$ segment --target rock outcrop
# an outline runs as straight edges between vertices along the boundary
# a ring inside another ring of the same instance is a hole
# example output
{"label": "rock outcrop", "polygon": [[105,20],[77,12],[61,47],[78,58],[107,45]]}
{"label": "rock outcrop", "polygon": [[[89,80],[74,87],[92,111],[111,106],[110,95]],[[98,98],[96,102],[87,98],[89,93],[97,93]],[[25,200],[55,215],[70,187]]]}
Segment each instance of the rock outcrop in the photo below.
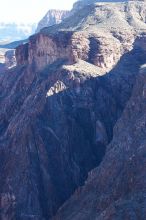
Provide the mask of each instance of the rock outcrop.
{"label": "rock outcrop", "polygon": [[9,43],[0,42],[0,72],[2,72],[6,71],[6,70],[14,67],[15,65],[16,67],[16,62],[15,51],[16,47],[17,47],[25,43],[27,43],[27,40],[23,40],[19,41],[16,41]]}
{"label": "rock outcrop", "polygon": [[[76,14],[66,19],[60,24],[51,27],[45,28],[39,33],[31,37],[28,43],[18,47],[16,51],[17,66],[0,75],[0,106],[0,146],[0,196],[1,220],[17,219],[22,220],[47,220],[54,216],[59,208],[74,192],[78,187],[83,185],[88,176],[88,172],[100,165],[105,154],[106,147],[113,138],[113,128],[120,117],[131,95],[136,76],[141,65],[146,63],[146,38],[144,30],[146,30],[145,18],[146,2],[130,2],[126,3],[100,3],[83,8]],[[101,172],[101,181],[103,176],[103,186],[106,186],[106,177]],[[117,187],[117,192],[121,193],[123,189]],[[113,180],[108,171],[107,178]],[[69,216],[61,212],[60,216]],[[115,165],[113,172],[118,170]],[[113,177],[115,181],[116,173]]]}
{"label": "rock outcrop", "polygon": [[146,215],[146,187],[145,183],[146,179],[146,172],[144,168],[146,167],[146,159],[145,155],[146,149],[146,100],[145,92],[146,84],[146,69],[144,66],[138,76],[137,81],[133,91],[132,96],[126,107],[122,116],[114,128],[114,134],[112,142],[108,147],[103,161],[100,166],[89,173],[89,176],[85,186],[81,189],[77,191],[75,195],[68,201],[65,204],[59,211],[57,216],[52,219],[59,220],[61,219],[66,220],[84,220],[88,219],[105,220],[131,219],[144,220]]}
{"label": "rock outcrop", "polygon": [[12,67],[16,66],[16,62],[15,51],[13,48],[12,50],[8,50],[5,54],[5,64],[6,68],[10,69],[8,68],[14,68]]}
{"label": "rock outcrop", "polygon": [[[92,4],[104,2],[109,3],[107,2],[112,3],[117,2],[115,3],[121,2],[119,3],[123,2],[125,2],[123,3],[130,1],[128,0],[102,0],[104,1],[98,0],[78,0],[73,4],[73,8],[70,13],[71,14],[73,14],[77,11],[81,9],[85,6],[88,6]],[[129,0],[131,1],[133,0]],[[145,0],[141,0],[143,1]]]}
{"label": "rock outcrop", "polygon": [[0,72],[2,72],[10,68],[14,68],[12,67],[16,66],[15,50],[10,50],[5,48],[1,48],[0,51]]}
{"label": "rock outcrop", "polygon": [[[67,59],[69,64],[75,63],[80,59],[93,64],[99,67],[103,72],[108,69],[108,71],[114,67],[119,60],[122,55],[128,51],[132,50],[132,45],[136,37],[146,29],[145,18],[145,12],[146,2],[127,2],[125,3],[99,3],[96,5],[89,5],[80,10],[80,16],[77,16],[78,12],[59,25],[52,27],[48,28],[44,28],[40,33],[31,37],[27,47],[28,47],[28,53],[27,62],[30,64],[35,63],[37,69],[39,70],[43,69],[46,65],[50,64],[60,58]],[[138,10],[139,6],[141,11],[139,15]],[[23,48],[26,48],[25,44]],[[18,59],[18,65],[20,60]]]}
{"label": "rock outcrop", "polygon": [[42,28],[50,26],[61,23],[65,18],[69,16],[69,11],[65,10],[57,10],[53,9],[55,10],[49,10],[47,13],[41,20],[38,24],[36,31],[37,32],[39,32]]}

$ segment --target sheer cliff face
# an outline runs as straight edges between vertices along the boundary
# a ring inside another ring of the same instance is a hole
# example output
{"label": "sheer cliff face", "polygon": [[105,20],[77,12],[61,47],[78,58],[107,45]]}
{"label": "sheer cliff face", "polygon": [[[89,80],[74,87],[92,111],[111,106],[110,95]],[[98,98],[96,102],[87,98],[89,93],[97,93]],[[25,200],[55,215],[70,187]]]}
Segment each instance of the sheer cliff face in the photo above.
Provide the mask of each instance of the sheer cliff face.
{"label": "sheer cliff face", "polygon": [[[47,65],[52,63],[61,58],[67,60],[69,64],[74,64],[79,60],[83,60],[91,63],[98,67],[103,71],[112,69],[113,66],[117,63],[121,56],[125,51],[124,45],[113,36],[111,35],[107,36],[103,34],[90,34],[87,32],[75,32],[69,31],[71,32],[59,32],[49,36],[44,35],[41,33],[36,36],[32,37],[29,44],[23,46],[24,48],[28,47],[28,55],[24,61],[24,63],[27,62],[30,64],[35,63],[36,69],[41,70]],[[134,40],[134,36],[130,35],[132,36],[127,36],[126,43],[127,45],[129,42],[129,47],[126,48],[126,50],[130,50],[132,46]],[[18,53],[17,60],[18,64],[23,64],[23,59],[24,58],[20,57],[25,55],[22,53]],[[110,41],[110,44],[106,43]],[[22,48],[22,46],[19,47]]]}
{"label": "sheer cliff face", "polygon": [[[68,64],[72,64],[76,62],[80,59],[93,64],[101,69],[101,72],[105,72],[105,70],[109,70],[113,68],[119,60],[122,55],[128,51],[132,50],[133,46],[132,46],[136,36],[146,29],[145,18],[145,13],[146,3],[142,2],[134,3],[136,2],[131,2],[127,3],[100,3],[96,5],[90,5],[80,10],[80,16],[78,16],[78,12],[71,16],[63,23],[57,26],[52,27],[43,29],[39,34],[34,36],[30,38],[30,42],[26,45],[24,45],[25,51],[27,47],[28,49],[27,55],[25,58],[24,63],[27,62],[30,64],[35,63],[36,69],[41,70],[47,65],[52,63],[58,59],[62,58],[68,60]],[[17,59],[18,64],[23,64],[21,57],[25,55],[22,53],[17,53],[20,55]],[[141,12],[139,13],[139,7]]]}
{"label": "sheer cliff face", "polygon": [[146,213],[146,173],[144,168],[146,167],[146,159],[145,155],[146,151],[146,109],[146,68],[144,67],[139,74],[131,98],[126,107],[122,116],[115,126],[113,139],[110,145],[108,147],[104,159],[99,168],[97,168],[90,173],[85,186],[77,191],[75,195],[62,207],[54,219],[74,220],[91,219],[103,220],[118,219],[145,219]]}
{"label": "sheer cliff face", "polygon": [[67,16],[68,18],[69,12],[70,11],[64,10],[49,10],[47,13],[38,24],[36,32],[39,32],[42,28],[50,26],[61,23]]}
{"label": "sheer cliff face", "polygon": [[[0,171],[1,175],[0,182],[0,205],[1,211],[0,216],[2,220],[9,220],[13,219],[26,220],[32,219],[37,220],[48,220],[56,213],[59,208],[73,193],[77,187],[84,184],[89,171],[100,164],[105,153],[106,146],[112,139],[114,125],[121,115],[131,94],[135,79],[141,65],[146,62],[146,39],[143,29],[146,25],[144,19],[145,3],[129,3],[113,5],[103,3],[96,6],[92,5],[79,11],[80,16],[75,16],[75,19],[69,18],[61,24],[45,29],[38,34],[31,37],[28,44],[19,46],[16,51],[17,66],[0,75],[0,103],[2,107],[0,111]],[[106,176],[109,181],[106,193],[110,195],[105,195],[105,203],[113,199],[112,191],[110,182],[116,179],[116,175],[128,160],[123,160],[121,164],[116,163],[111,154],[107,150],[106,158],[101,166],[101,172],[97,179],[101,179],[99,193],[103,191],[102,184],[106,185]],[[116,181],[115,196],[124,192],[125,183],[118,188],[118,182]],[[68,214],[63,211],[59,215],[69,219]],[[137,13],[141,12],[141,17],[134,18],[132,13]],[[105,167],[111,169],[105,176],[104,177]],[[98,213],[102,212],[104,205],[101,200],[101,207]],[[129,12],[131,16],[131,22],[126,18]],[[113,157],[118,155],[118,147]],[[111,166],[111,161],[117,166]],[[110,172],[114,172],[111,179]],[[139,29],[136,24],[140,24]],[[78,212],[75,208],[79,220]]]}

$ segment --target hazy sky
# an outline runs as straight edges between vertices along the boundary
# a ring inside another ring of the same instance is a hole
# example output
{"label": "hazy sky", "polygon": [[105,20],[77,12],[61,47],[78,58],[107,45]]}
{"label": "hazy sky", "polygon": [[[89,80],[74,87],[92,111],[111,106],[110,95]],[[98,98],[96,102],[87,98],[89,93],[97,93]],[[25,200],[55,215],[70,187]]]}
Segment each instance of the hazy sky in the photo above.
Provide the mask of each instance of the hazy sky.
{"label": "hazy sky", "polygon": [[45,14],[49,9],[71,9],[71,8],[73,4],[76,0],[2,0],[0,4],[0,22],[18,22],[29,23],[38,22]]}

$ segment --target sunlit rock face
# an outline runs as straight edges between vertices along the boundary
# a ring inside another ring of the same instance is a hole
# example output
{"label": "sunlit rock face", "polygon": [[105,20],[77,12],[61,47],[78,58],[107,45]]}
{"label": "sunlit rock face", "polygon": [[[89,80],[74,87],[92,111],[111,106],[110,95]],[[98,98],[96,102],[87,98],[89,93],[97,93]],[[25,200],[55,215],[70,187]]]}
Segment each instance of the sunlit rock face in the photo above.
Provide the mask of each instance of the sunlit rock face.
{"label": "sunlit rock face", "polygon": [[75,13],[73,12],[77,11],[85,6],[87,6],[91,4],[93,4],[105,2],[112,2],[110,3],[117,2],[115,3],[122,2],[127,2],[130,0],[102,0],[104,1],[98,0],[80,0],[76,1],[73,5],[73,8],[71,12],[71,13]]}
{"label": "sunlit rock face", "polygon": [[[106,36],[103,34],[90,34],[86,32],[74,32],[60,32],[53,35],[48,36],[41,34],[39,34],[31,38],[29,44],[20,46],[16,53],[17,63],[20,64],[27,62],[30,64],[35,63],[36,68],[39,70],[43,69],[45,66],[54,62],[61,58],[67,60],[69,64],[75,64],[79,60],[83,60],[87,62],[91,63],[98,67],[102,69],[106,69],[110,70],[119,60],[122,54],[127,50],[131,50],[133,41],[134,41],[134,37],[131,33],[131,36],[125,36],[127,37],[126,41],[127,47],[114,37],[110,35]],[[24,53],[19,52],[20,48],[29,48],[28,52],[25,53],[26,55],[25,59],[20,55],[24,56]]]}
{"label": "sunlit rock face", "polygon": [[[80,16],[72,15],[63,23],[55,27],[43,29],[39,34],[31,37],[27,47],[24,44],[24,48],[29,47],[29,51],[26,57],[27,62],[30,64],[35,63],[36,68],[39,70],[43,69],[46,65],[50,64],[60,58],[67,59],[69,64],[75,63],[79,60],[83,60],[93,64],[100,68],[104,68],[109,70],[114,67],[124,53],[131,50],[136,34],[139,30],[143,31],[146,27],[144,14],[145,12],[145,3],[141,2],[139,3],[131,2],[126,3],[112,3],[112,6],[108,3],[100,3],[96,5],[91,5],[86,8],[81,9]],[[141,15],[139,15],[138,8],[139,6],[141,9]],[[18,58],[17,60],[18,64],[22,61]],[[90,12],[93,14],[90,17]],[[87,19],[82,19],[85,17]]]}
{"label": "sunlit rock face", "polygon": [[38,32],[43,28],[57,24],[61,23],[65,18],[69,16],[69,11],[65,10],[49,10],[46,15],[42,18],[38,24],[36,31],[37,32]]}
{"label": "sunlit rock face", "polygon": [[[119,136],[120,132],[128,135],[130,130],[130,124],[133,125],[134,121],[128,122],[129,115],[124,122],[126,129],[117,126],[117,135],[113,129],[117,121],[121,116],[130,97],[141,65],[146,63],[145,22],[145,15],[146,6],[144,2],[131,2],[127,3],[101,3],[83,8],[75,14],[57,25],[43,29],[40,33],[30,37],[29,42],[19,46],[16,50],[17,66],[0,74],[0,123],[0,196],[1,220],[17,219],[22,220],[47,220],[52,218],[58,210],[70,197],[76,190],[79,200],[77,199],[78,208],[82,210],[84,214],[80,215],[75,204],[69,201],[70,208],[61,209],[57,216],[61,216],[61,219],[96,219],[94,214],[96,211],[100,215],[115,198],[120,198],[132,185],[128,185],[131,178],[129,173],[139,163],[127,165],[128,155],[124,149],[125,144],[131,144],[134,136]],[[87,194],[80,198],[80,186],[84,185],[89,171],[92,182],[91,188],[99,184],[98,195],[94,192],[96,202],[88,202]],[[90,205],[97,210],[93,213],[85,216],[84,203],[81,198],[85,198],[86,210],[90,210]],[[92,169],[99,166],[101,170],[100,174],[96,174]],[[145,95],[145,86],[141,83],[143,98]],[[97,204],[97,198],[101,198],[101,203]],[[105,154],[107,145],[111,142],[110,146]],[[117,145],[113,142],[117,136]],[[124,176],[129,178],[124,182]],[[117,150],[110,151],[110,147]],[[102,193],[106,190],[105,195]]]}

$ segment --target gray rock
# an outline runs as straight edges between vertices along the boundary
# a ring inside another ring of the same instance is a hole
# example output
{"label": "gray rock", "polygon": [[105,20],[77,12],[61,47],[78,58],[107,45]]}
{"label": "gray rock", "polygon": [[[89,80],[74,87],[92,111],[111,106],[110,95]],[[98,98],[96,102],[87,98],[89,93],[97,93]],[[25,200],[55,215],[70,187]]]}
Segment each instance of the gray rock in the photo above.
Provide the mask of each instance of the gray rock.
{"label": "gray rock", "polygon": [[61,23],[65,18],[69,16],[69,11],[65,10],[49,10],[46,15],[42,18],[38,24],[36,31],[37,32],[39,32],[42,28],[50,26]]}
{"label": "gray rock", "polygon": [[143,95],[143,87],[145,87],[146,81],[146,72],[145,68],[144,71],[138,74],[136,83],[133,90],[132,96],[126,107],[122,116],[118,121],[114,128],[114,134],[113,139],[107,149],[104,159],[99,167],[91,171],[84,187],[80,188],[80,192],[78,194],[74,194],[60,209],[55,217],[51,219],[56,220],[61,219],[68,220],[84,220],[88,219],[103,220],[108,220],[113,219],[117,220],[122,219],[138,219],[144,220],[146,213],[146,187],[145,183],[146,179],[146,173],[144,168],[146,164],[146,159],[145,155],[146,149],[146,125],[145,121],[146,117],[146,101]]}
{"label": "gray rock", "polygon": [[[100,3],[83,7],[78,15],[69,17],[60,24],[43,29],[40,33],[30,37],[29,42],[16,48],[17,66],[0,75],[0,175],[0,206],[1,210],[0,217],[6,220],[16,219],[23,220],[29,219],[40,220],[47,220],[52,218],[60,207],[67,201],[76,190],[77,197],[73,196],[59,212],[56,217],[61,216],[61,219],[103,219],[111,215],[113,219],[116,211],[119,217],[128,215],[133,216],[133,210],[137,206],[140,213],[145,204],[144,196],[138,196],[145,192],[145,172],[143,168],[145,164],[143,153],[137,153],[137,146],[142,146],[139,152],[144,152],[145,140],[144,108],[145,108],[143,92],[145,79],[140,77],[133,101],[121,120],[114,130],[115,123],[120,118],[131,95],[140,66],[146,62],[145,10],[146,6],[144,2],[130,2],[126,3]],[[85,191],[80,188],[86,181],[89,171],[90,176],[85,187]],[[106,146],[111,142],[106,152]],[[93,169],[99,166],[94,173]]]}

